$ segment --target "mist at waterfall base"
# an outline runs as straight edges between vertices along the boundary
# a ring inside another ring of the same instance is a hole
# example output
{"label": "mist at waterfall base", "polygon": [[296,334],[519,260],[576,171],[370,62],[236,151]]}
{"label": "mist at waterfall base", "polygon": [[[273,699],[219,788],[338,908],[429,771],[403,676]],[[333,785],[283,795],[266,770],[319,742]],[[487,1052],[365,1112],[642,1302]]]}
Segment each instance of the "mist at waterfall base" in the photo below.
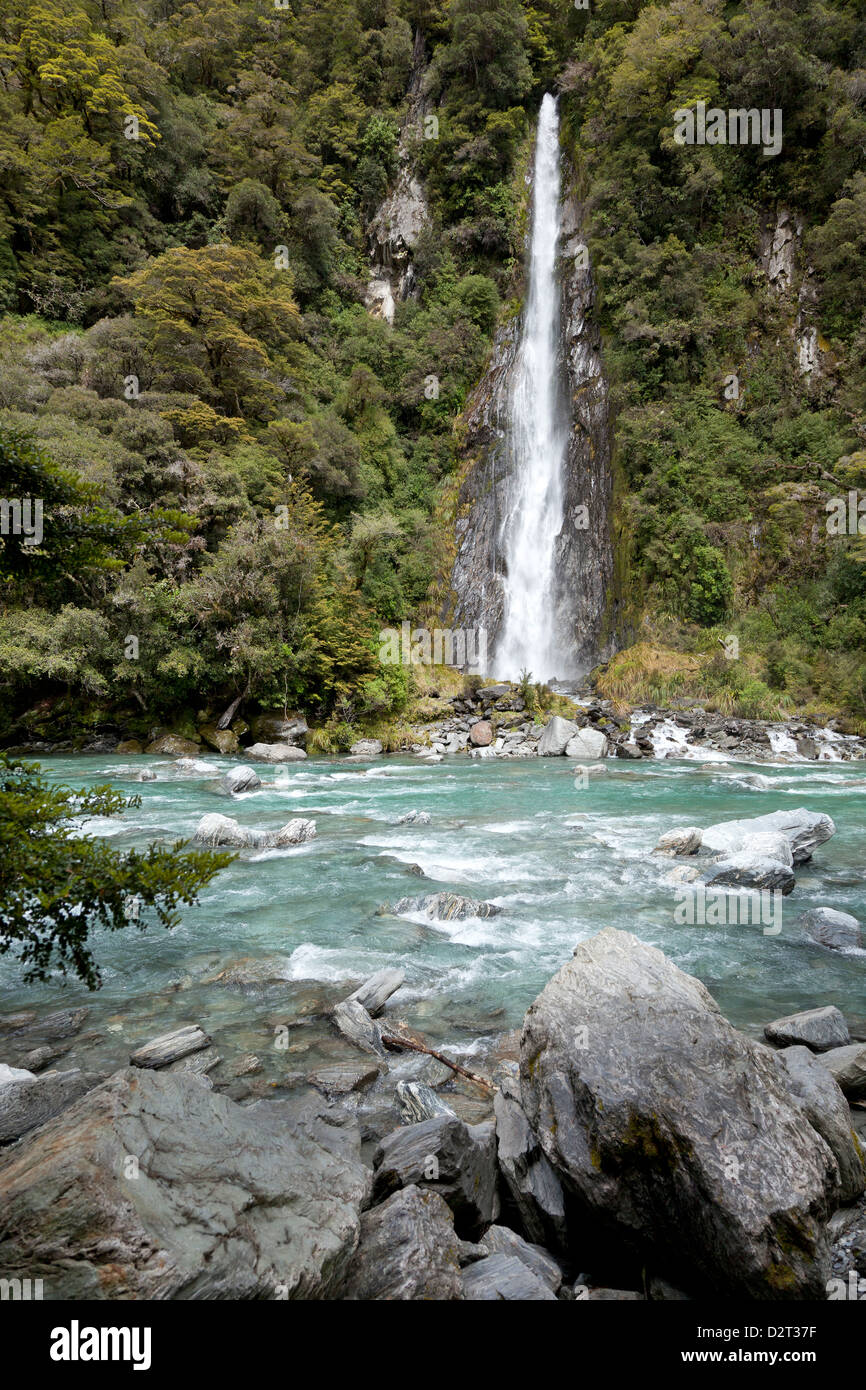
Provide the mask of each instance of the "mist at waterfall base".
{"label": "mist at waterfall base", "polygon": [[[855,1028],[866,1029],[865,954],[840,955],[806,941],[796,921],[811,906],[832,906],[866,920],[866,876],[861,853],[866,820],[862,764],[761,766],[761,788],[751,786],[746,764],[715,769],[698,762],[663,760],[632,765],[611,759],[606,774],[582,787],[567,759],[481,760],[455,757],[437,765],[398,755],[367,764],[320,758],[284,770],[261,766],[262,789],[229,801],[216,793],[217,778],[234,763],[214,756],[206,768],[186,773],[166,759],[95,756],[43,760],[49,778],[78,788],[109,781],[126,795],[141,794],[141,808],[85,827],[120,849],[191,837],[201,816],[215,810],[232,815],[245,827],[275,829],[296,815],[316,818],[317,839],[296,848],[244,852],[210,884],[174,930],[99,932],[94,939],[105,987],[93,996],[76,983],[23,986],[12,955],[0,957],[0,1014],[29,1007],[44,1011],[89,1004],[91,1012],[71,1059],[96,1071],[123,1065],[134,1047],[185,1022],[203,1025],[226,1061],[252,1052],[283,1072],[315,1062],[319,1054],[303,1049],[316,1030],[308,1020],[379,968],[395,965],[406,973],[392,1007],[435,1046],[483,1061],[581,941],[608,925],[632,931],[704,981],[733,1022],[759,1035],[764,1022],[798,1010],[835,1003]],[[781,934],[765,936],[758,925],[678,926],[672,861],[650,852],[662,832],[678,825],[700,825],[804,805],[832,815],[838,832],[797,875],[796,891],[784,901]],[[378,906],[441,891],[492,901],[502,910],[492,918],[439,922],[420,911],[377,915]],[[273,1053],[274,1019],[302,1017],[296,1056]],[[231,967],[241,961],[249,973],[265,963],[266,989],[231,980]],[[415,808],[431,814],[429,825],[398,825],[399,816]],[[337,1046],[325,1021],[316,1048]],[[155,769],[157,781],[137,782],[143,765]]]}
{"label": "mist at waterfall base", "polygon": [[569,430],[560,366],[560,312],[556,265],[560,234],[561,190],[558,108],[555,99],[547,93],[540,107],[535,148],[527,298],[520,346],[514,370],[509,407],[508,457],[512,482],[502,538],[506,569],[503,623],[491,659],[491,674],[514,679],[525,669],[541,680],[578,676],[573,658],[560,638],[556,576],[556,543],[563,526],[563,470]]}

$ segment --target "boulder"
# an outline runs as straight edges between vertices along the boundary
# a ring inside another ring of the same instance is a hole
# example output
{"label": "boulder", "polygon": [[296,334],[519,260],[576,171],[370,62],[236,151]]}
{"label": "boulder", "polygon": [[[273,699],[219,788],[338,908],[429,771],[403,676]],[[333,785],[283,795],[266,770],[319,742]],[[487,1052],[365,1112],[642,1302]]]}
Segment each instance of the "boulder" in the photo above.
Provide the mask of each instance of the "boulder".
{"label": "boulder", "polygon": [[156,1038],[135,1051],[130,1057],[130,1066],[149,1069],[159,1069],[210,1046],[211,1037],[196,1025],[185,1025],[180,1028]]}
{"label": "boulder", "polygon": [[10,1083],[37,1079],[33,1071],[23,1068],[17,1068],[5,1063],[0,1063],[0,1088],[4,1087]]}
{"label": "boulder", "polygon": [[362,739],[353,743],[350,748],[351,755],[364,758],[374,757],[382,754],[384,750],[384,746],[380,740],[376,739]]}
{"label": "boulder", "polygon": [[261,787],[261,779],[253,768],[245,765],[240,765],[230,769],[222,778],[220,784],[223,791],[230,795],[237,795],[241,793],[255,790]]}
{"label": "boulder", "polygon": [[693,827],[676,828],[664,833],[657,842],[653,852],[673,856],[688,856],[696,854],[700,850],[702,843],[702,831],[694,826]]}
{"label": "boulder", "polygon": [[452,893],[443,892],[414,899],[410,898],[400,899],[391,906],[385,905],[377,909],[377,915],[404,915],[413,913],[426,915],[437,920],[461,920],[472,917],[487,918],[497,915],[501,912],[501,908],[488,902],[468,899]]}
{"label": "boulder", "polygon": [[204,743],[225,756],[235,755],[239,750],[239,740],[237,734],[232,729],[220,729],[215,725],[206,725],[199,729],[199,733]]}
{"label": "boulder", "polygon": [[483,1238],[484,1245],[491,1254],[495,1253],[509,1255],[521,1260],[531,1272],[556,1295],[562,1284],[562,1271],[558,1263],[542,1246],[525,1241],[521,1236],[507,1227],[494,1224],[489,1227]]}
{"label": "boulder", "polygon": [[703,831],[703,848],[713,853],[728,855],[749,848],[749,842],[754,835],[765,832],[782,832],[786,837],[792,850],[793,864],[798,865],[808,861],[816,848],[835,834],[835,825],[829,816],[801,809],[778,811],[759,817],[714,824]]}
{"label": "boulder", "polygon": [[809,938],[828,949],[841,951],[863,949],[863,940],[860,925],[857,919],[850,914],[825,907],[821,907],[808,911],[800,916],[797,923]]}
{"label": "boulder", "polygon": [[398,825],[407,824],[427,825],[431,823],[431,816],[427,811],[410,810],[399,817],[396,822]]}
{"label": "boulder", "polygon": [[285,716],[273,714],[263,714],[253,718],[250,727],[253,738],[266,744],[283,742],[293,744],[300,744],[304,742],[309,731],[306,720],[301,716]]}
{"label": "boulder", "polygon": [[454,1116],[456,1112],[425,1083],[400,1081],[396,1087],[396,1093],[400,1108],[402,1121],[406,1124],[414,1124],[439,1116]]}
{"label": "boulder", "polygon": [[790,1046],[777,1053],[776,1057],[784,1069],[786,1082],[791,1092],[800,1103],[809,1122],[831,1149],[839,1169],[838,1203],[846,1204],[856,1199],[866,1188],[866,1171],[862,1149],[852,1130],[850,1110],[844,1095],[833,1077],[808,1048],[803,1046]]}
{"label": "boulder", "polygon": [[491,722],[485,719],[479,719],[471,727],[469,733],[469,741],[475,747],[480,748],[489,746],[493,740],[493,728]]}
{"label": "boulder", "polygon": [[365,1063],[340,1062],[317,1068],[307,1074],[307,1082],[327,1096],[347,1095],[351,1093],[365,1090],[377,1080],[381,1074],[381,1066],[376,1062]]}
{"label": "boulder", "polygon": [[307,754],[305,750],[288,743],[271,743],[257,742],[248,747],[245,751],[246,755],[254,760],[280,764],[295,761],[301,761],[307,759]]}
{"label": "boulder", "polygon": [[546,725],[538,743],[538,756],[564,756],[568,744],[572,738],[580,732],[578,725],[574,722],[554,715]]}
{"label": "boulder", "polygon": [[144,746],[138,739],[126,739],[118,742],[114,751],[118,754],[125,755],[136,755],[144,753]]}
{"label": "boulder", "polygon": [[335,1025],[342,1034],[359,1049],[381,1057],[385,1056],[385,1049],[381,1037],[381,1030],[363,1007],[356,999],[350,998],[335,1005],[332,1016]]}
{"label": "boulder", "polygon": [[382,1012],[388,1000],[405,982],[405,972],[399,969],[386,967],[371,976],[348,997],[358,1001],[372,1017],[376,1017]]}
{"label": "boulder", "polygon": [[355,1120],[315,1094],[240,1107],[190,1074],[121,1070],[0,1156],[0,1277],[18,1276],[22,1270],[45,1280],[47,1296],[55,1300],[179,1300],[318,1299],[333,1295],[344,1279],[358,1239],[361,1207],[367,1196],[368,1174],[360,1159],[360,1137]]}
{"label": "boulder", "polygon": [[560,1182],[529,1123],[522,1105],[504,1082],[494,1096],[494,1107],[499,1169],[522,1227],[530,1241],[556,1249],[567,1249],[567,1237],[564,1196]]}
{"label": "boulder", "polygon": [[866,1099],[866,1043],[854,1043],[818,1054],[817,1061],[830,1072],[841,1089],[850,1100]]}
{"label": "boulder", "polygon": [[395,1193],[385,1202],[362,1215],[359,1246],[352,1259],[339,1297],[352,1301],[448,1301],[460,1299],[463,1293],[459,1259],[460,1243],[455,1233],[450,1209],[438,1194],[411,1185]]}
{"label": "boulder", "polygon": [[249,830],[240,826],[236,820],[218,813],[207,813],[200,821],[196,829],[193,839],[195,843],[211,847],[223,846],[241,848],[249,847],[259,843],[259,838]]}
{"label": "boulder", "polygon": [[0,1145],[12,1142],[57,1114],[102,1080],[103,1076],[75,1069],[64,1072],[50,1071],[37,1076],[27,1072],[19,1072],[18,1076],[0,1085]]}
{"label": "boulder", "polygon": [[761,891],[777,891],[789,896],[796,885],[795,877],[792,869],[780,861],[747,851],[733,853],[712,865],[703,876],[703,882],[708,886],[726,886],[751,889]]}
{"label": "boulder", "polygon": [[569,740],[564,749],[565,757],[593,762],[608,755],[608,740],[605,734],[599,730],[589,727],[580,728]]}
{"label": "boulder", "polygon": [[847,1024],[841,1012],[833,1005],[804,1011],[778,1019],[767,1025],[764,1032],[768,1041],[784,1046],[795,1044],[805,1044],[814,1051],[825,1051],[831,1048],[847,1045],[850,1041]]}
{"label": "boulder", "polygon": [[185,774],[205,775],[214,773],[218,770],[215,765],[202,759],[191,757],[182,757],[175,760],[172,770]]}
{"label": "boulder", "polygon": [[563,1184],[600,1225],[626,1239],[642,1257],[652,1250],[687,1281],[721,1293],[763,1299],[822,1297],[830,1258],[824,1224],[836,1182],[836,1162],[783,1083],[773,1052],[733,1029],[701,982],[683,973],[660,952],[628,933],[608,928],[577,947],[573,958],[552,979],[527,1013],[521,1043],[521,1095],[529,1122]]}
{"label": "boulder", "polygon": [[146,746],[145,752],[149,754],[163,754],[178,757],[199,754],[199,744],[193,740],[175,735],[169,734],[160,736],[155,739]]}
{"label": "boulder", "polygon": [[294,818],[269,837],[267,843],[274,847],[287,847],[310,841],[317,835],[316,824],[314,819]]}
{"label": "boulder", "polygon": [[143,782],[157,780],[157,774],[152,768],[145,768],[138,775],[138,781]]}
{"label": "boulder", "polygon": [[399,1189],[413,1184],[438,1193],[452,1209],[457,1235],[474,1241],[499,1214],[495,1137],[492,1121],[469,1126],[456,1117],[442,1115],[399,1129],[383,1138],[374,1155],[373,1201],[380,1202]]}
{"label": "boulder", "polygon": [[523,1261],[515,1256],[501,1253],[495,1253],[468,1266],[463,1272],[463,1298],[470,1301],[556,1301],[556,1296],[545,1283],[537,1277]]}
{"label": "boulder", "polygon": [[626,742],[618,743],[615,748],[615,757],[627,760],[637,760],[642,759],[644,755],[640,747],[634,742],[628,741]]}

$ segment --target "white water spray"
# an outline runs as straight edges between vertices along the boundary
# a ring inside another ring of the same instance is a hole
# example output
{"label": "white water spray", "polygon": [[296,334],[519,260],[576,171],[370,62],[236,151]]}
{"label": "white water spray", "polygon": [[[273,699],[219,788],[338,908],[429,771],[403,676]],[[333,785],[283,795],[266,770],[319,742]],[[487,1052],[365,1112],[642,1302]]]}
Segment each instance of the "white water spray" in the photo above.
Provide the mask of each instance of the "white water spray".
{"label": "white water spray", "polygon": [[560,330],[559,291],[555,271],[560,229],[560,172],[559,123],[556,99],[546,94],[540,108],[534,161],[532,226],[528,275],[528,293],[522,338],[516,363],[510,410],[510,446],[514,490],[503,533],[507,573],[504,617],[493,664],[498,675],[514,678],[525,668],[538,680],[568,674],[561,645],[557,650],[555,573],[556,541],[563,524],[563,468],[569,428],[562,401],[557,360]]}

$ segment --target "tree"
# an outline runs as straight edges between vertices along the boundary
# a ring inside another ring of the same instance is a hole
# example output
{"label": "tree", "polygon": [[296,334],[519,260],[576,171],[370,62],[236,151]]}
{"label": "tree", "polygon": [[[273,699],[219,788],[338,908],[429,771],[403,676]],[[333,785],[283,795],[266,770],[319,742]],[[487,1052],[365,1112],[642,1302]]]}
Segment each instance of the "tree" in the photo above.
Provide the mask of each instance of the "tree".
{"label": "tree", "polygon": [[282,395],[275,379],[277,364],[271,357],[299,336],[300,316],[293,297],[290,272],[278,270],[247,247],[220,244],[194,249],[179,247],[168,251],[141,270],[116,282],[128,295],[150,330],[149,346],[157,373],[157,386],[193,391],[231,415],[267,415]]}
{"label": "tree", "polygon": [[22,763],[0,753],[0,956],[14,951],[25,969],[24,982],[45,981],[54,973],[72,974],[94,990],[102,980],[89,937],[98,928],[115,932],[133,923],[142,931],[148,924],[148,914],[169,929],[178,922],[177,904],[195,904],[201,889],[235,856],[202,850],[181,855],[182,840],[169,847],[153,843],[146,852],[113,850],[108,842],[82,833],[75,824],[90,817],[115,815],[140,805],[140,797],[127,799],[107,785],[80,792],[47,783],[36,764]]}

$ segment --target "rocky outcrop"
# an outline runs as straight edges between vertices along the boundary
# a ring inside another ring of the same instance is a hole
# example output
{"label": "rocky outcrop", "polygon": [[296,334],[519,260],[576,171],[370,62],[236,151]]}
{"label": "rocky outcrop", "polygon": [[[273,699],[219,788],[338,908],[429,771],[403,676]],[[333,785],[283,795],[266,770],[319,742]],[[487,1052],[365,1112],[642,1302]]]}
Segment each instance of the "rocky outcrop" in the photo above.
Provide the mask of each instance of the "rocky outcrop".
{"label": "rocky outcrop", "polygon": [[833,1077],[807,1047],[795,1045],[785,1048],[776,1055],[785,1070],[785,1081],[791,1093],[801,1105],[808,1121],[827,1143],[837,1162],[839,1173],[836,1201],[844,1204],[852,1201],[861,1194],[866,1186],[866,1171],[863,1152],[852,1130],[850,1110],[843,1093]]}
{"label": "rocky outcrop", "polygon": [[399,1188],[415,1185],[438,1193],[451,1208],[457,1233],[463,1238],[474,1241],[499,1215],[495,1138],[493,1123],[467,1125],[457,1118],[445,1115],[404,1127],[385,1137],[374,1154],[373,1201],[381,1201]]}
{"label": "rocky outcrop", "polygon": [[129,1071],[120,1071],[0,1157],[0,1277],[43,1277],[49,1299],[262,1299],[327,1297],[341,1285],[355,1250],[360,1228],[360,1211],[368,1192],[368,1174],[360,1160],[360,1138],[355,1121],[320,1098],[259,1102],[244,1108],[211,1090],[200,1078],[182,1073]]}
{"label": "rocky outcrop", "polygon": [[457,1300],[463,1295],[459,1259],[459,1245],[449,1208],[437,1193],[409,1185],[393,1195],[380,1205],[362,1215],[359,1245],[350,1263],[340,1297],[349,1300]]}
{"label": "rocky outcrop", "polygon": [[609,928],[578,947],[572,960],[552,979],[527,1013],[521,1044],[521,1095],[530,1123],[563,1184],[602,1228],[616,1232],[641,1253],[651,1248],[658,1270],[702,1288],[761,1299],[823,1297],[829,1257],[824,1225],[839,1178],[832,1154],[783,1084],[774,1054],[733,1029],[703,986],[632,935]]}

